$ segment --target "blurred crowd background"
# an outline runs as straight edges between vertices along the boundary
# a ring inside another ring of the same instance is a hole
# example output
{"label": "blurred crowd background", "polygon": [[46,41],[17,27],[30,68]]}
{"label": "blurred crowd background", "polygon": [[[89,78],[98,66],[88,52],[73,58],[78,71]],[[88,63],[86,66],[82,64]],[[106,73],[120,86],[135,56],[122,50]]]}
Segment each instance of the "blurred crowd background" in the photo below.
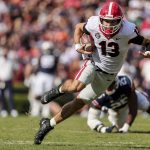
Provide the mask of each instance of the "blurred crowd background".
{"label": "blurred crowd background", "polygon": [[[21,83],[28,87],[28,98],[30,107],[29,111],[32,116],[48,116],[50,112],[55,113],[61,109],[57,103],[53,103],[43,108],[40,104],[39,99],[42,94],[43,93],[52,87],[57,86],[67,78],[74,78],[74,77],[82,64],[81,56],[74,50],[73,37],[73,33],[75,25],[80,22],[86,22],[90,16],[97,15],[102,4],[108,0],[102,0],[29,0],[0,0],[0,102],[1,118],[10,115],[17,118],[18,113],[14,96],[14,86],[19,83]],[[134,45],[131,45],[126,61],[123,66],[121,72],[129,75],[134,80],[136,87],[146,92],[150,95],[150,59],[142,59],[138,52],[142,47]],[[141,34],[146,37],[150,38],[150,0],[118,0],[123,9],[126,18],[137,25]],[[46,63],[48,59],[49,64]],[[46,70],[42,68],[48,68]],[[50,86],[46,86],[47,83]]]}

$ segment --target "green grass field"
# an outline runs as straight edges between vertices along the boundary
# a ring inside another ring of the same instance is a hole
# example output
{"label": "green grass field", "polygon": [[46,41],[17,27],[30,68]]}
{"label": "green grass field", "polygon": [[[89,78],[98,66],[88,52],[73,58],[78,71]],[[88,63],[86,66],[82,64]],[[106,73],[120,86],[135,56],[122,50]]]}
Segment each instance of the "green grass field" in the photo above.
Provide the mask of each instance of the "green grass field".
{"label": "green grass field", "polygon": [[78,116],[74,116],[64,122],[56,127],[52,132],[50,132],[41,145],[34,145],[33,142],[34,136],[38,128],[38,123],[41,118],[34,118],[23,116],[16,118],[0,118],[0,150],[127,150],[131,149],[144,150],[150,150],[150,117],[146,118],[138,117],[135,122],[131,129],[132,133],[124,134],[115,133],[109,134],[110,133],[105,134],[97,133],[92,131],[87,127],[86,123],[86,119],[81,118]]}

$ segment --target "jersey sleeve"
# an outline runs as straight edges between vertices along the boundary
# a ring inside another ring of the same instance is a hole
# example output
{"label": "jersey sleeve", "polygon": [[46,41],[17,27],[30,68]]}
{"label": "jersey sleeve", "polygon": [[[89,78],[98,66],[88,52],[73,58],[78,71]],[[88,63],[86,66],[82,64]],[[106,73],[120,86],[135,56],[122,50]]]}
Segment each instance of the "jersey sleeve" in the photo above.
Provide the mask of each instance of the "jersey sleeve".
{"label": "jersey sleeve", "polygon": [[130,29],[129,40],[134,38],[138,36],[139,34],[139,32],[137,26],[135,24],[131,24],[130,27]]}
{"label": "jersey sleeve", "polygon": [[98,22],[98,18],[97,17],[99,16],[93,16],[89,18],[85,26],[85,29],[90,33],[94,30],[99,23]]}
{"label": "jersey sleeve", "polygon": [[109,108],[110,108],[110,98],[107,94],[103,93],[102,95],[92,102],[92,105],[96,108],[102,108],[100,107],[105,106]]}
{"label": "jersey sleeve", "polygon": [[139,34],[139,32],[135,24],[130,22],[126,20],[123,20],[123,24],[122,33],[129,38],[128,39],[128,40],[132,39],[138,36]]}

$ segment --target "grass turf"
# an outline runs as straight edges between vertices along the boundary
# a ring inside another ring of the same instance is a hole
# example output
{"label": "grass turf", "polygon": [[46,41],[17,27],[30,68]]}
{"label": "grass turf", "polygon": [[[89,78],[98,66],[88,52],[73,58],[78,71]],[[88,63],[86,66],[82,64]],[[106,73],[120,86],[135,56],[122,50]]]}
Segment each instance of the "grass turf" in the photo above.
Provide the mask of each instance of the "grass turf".
{"label": "grass turf", "polygon": [[[112,134],[106,133],[108,134],[102,134],[92,131],[87,127],[86,123],[86,119],[81,118],[78,116],[74,116],[65,121],[61,124],[56,127],[53,131],[48,134],[41,145],[34,145],[33,142],[34,136],[39,127],[38,125],[40,118],[33,118],[25,116],[21,116],[17,118],[10,118],[12,117],[4,118],[0,118],[0,150],[130,150],[150,150],[150,117],[146,118],[139,116],[136,119],[131,129],[132,132],[127,134],[112,133]],[[106,124],[107,122],[105,119],[104,121]]]}

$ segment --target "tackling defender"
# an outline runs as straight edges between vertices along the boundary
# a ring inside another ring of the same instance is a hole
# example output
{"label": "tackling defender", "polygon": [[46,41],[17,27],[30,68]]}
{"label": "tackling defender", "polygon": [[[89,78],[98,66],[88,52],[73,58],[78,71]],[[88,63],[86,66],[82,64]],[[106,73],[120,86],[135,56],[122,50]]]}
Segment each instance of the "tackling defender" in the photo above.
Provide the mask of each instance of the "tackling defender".
{"label": "tackling defender", "polygon": [[[148,111],[146,112],[150,113],[150,102],[148,101],[148,97],[143,93],[139,91],[135,90],[134,86],[131,80],[126,76],[118,76],[116,79],[100,97],[92,102],[92,106],[89,110],[87,122],[88,126],[93,130],[104,133],[107,132],[111,132],[111,131],[115,126],[119,132],[124,132],[122,133],[128,132],[129,127],[132,125],[137,114],[137,110]],[[109,109],[108,110],[108,120],[111,122],[112,126],[110,127],[105,127],[101,121],[99,119],[100,114],[103,107],[104,106]]]}
{"label": "tackling defender", "polygon": [[[76,98],[63,106],[61,111],[51,119],[47,118],[43,118],[40,122],[40,127],[38,131],[35,136],[34,143],[37,144],[41,144],[42,141],[47,133],[55,127],[56,125],[69,117],[86,104],[97,98],[100,94],[104,92],[109,85],[111,84],[121,67],[125,59],[128,49],[130,43],[142,45],[146,47],[150,44],[150,40],[145,39],[144,37],[140,36],[137,30],[136,25],[123,19],[123,14],[121,9],[119,5],[115,2],[106,2],[100,10],[99,15],[90,17],[86,23],[80,23],[76,25],[74,33],[74,37],[75,47],[76,51],[84,55],[85,56],[90,55],[90,57],[86,57],[85,63],[79,72],[74,80],[66,80],[62,85],[55,89],[52,89],[44,94],[41,99],[42,104],[46,104],[65,93],[74,92],[79,92]],[[96,49],[90,52],[84,50],[85,45],[80,45],[80,39],[83,33],[90,34],[94,40],[94,42]],[[145,57],[150,57],[150,52],[140,52]]]}

